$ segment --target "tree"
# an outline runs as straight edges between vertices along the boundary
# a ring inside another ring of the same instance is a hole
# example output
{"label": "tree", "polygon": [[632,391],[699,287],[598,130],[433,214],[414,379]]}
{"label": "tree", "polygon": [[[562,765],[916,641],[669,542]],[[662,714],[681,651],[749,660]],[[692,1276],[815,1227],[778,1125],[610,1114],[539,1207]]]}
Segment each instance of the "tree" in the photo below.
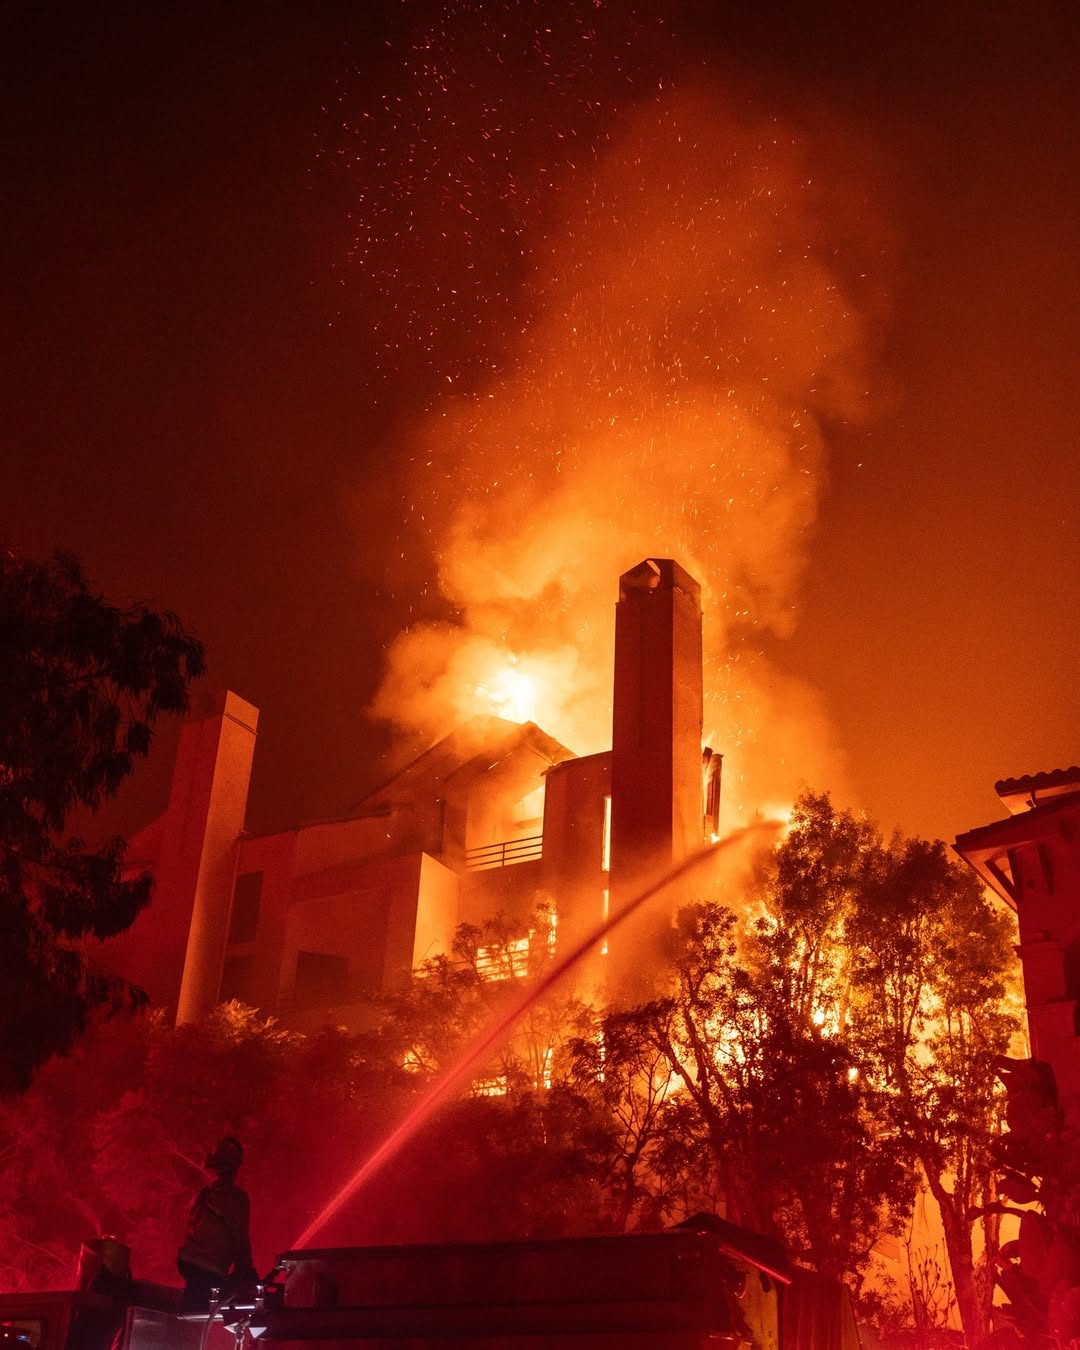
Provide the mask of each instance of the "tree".
{"label": "tree", "polygon": [[[1008,1132],[997,1139],[998,1185],[1000,1199],[995,1208],[1019,1216],[1018,1236],[999,1250],[997,1281],[1009,1301],[999,1309],[1003,1321],[988,1343],[998,1350],[1019,1350],[1026,1346],[1070,1350],[1080,1342],[1080,1133],[1064,1118],[1052,1065],[1044,1061],[1002,1058],[997,1070],[1006,1090]],[[1016,1205],[1031,1206],[1033,1201],[1038,1208],[1016,1209]]]}
{"label": "tree", "polygon": [[[402,990],[379,1000],[382,1054],[427,1080],[448,1069],[476,1036],[495,1025],[519,996],[524,982],[538,980],[554,959],[553,914],[549,906],[539,906],[526,921],[514,921],[501,914],[477,924],[463,923],[457,928],[450,953],[425,960]],[[482,1090],[504,1089],[531,1090],[551,1084],[556,1058],[586,1016],[583,1004],[558,989],[527,1007],[496,1046],[478,1081]]]}
{"label": "tree", "polygon": [[[1003,1126],[1003,1095],[994,1088],[995,1069],[1018,1027],[1007,998],[1013,965],[1011,919],[994,906],[973,874],[948,858],[942,843],[897,837],[884,851],[851,922],[852,980],[860,1005],[859,1035],[900,1138],[905,1140],[939,1209],[960,1318],[969,1345],[976,1345],[989,1331],[1000,1216],[995,1205],[995,1144]],[[981,1254],[976,1258],[975,1229],[981,1228]]]}
{"label": "tree", "polygon": [[[994,909],[970,874],[949,859],[942,844],[897,836],[887,843],[871,820],[835,808],[827,794],[805,793],[794,807],[789,832],[763,865],[749,893],[728,908],[713,899],[683,910],[672,936],[666,995],[611,1022],[612,1076],[608,1082],[608,1047],[602,1037],[577,1062],[623,1128],[624,1177],[637,1199],[651,1195],[666,1218],[678,1217],[679,1199],[720,1192],[732,1218],[782,1239],[796,1255],[831,1276],[857,1276],[877,1238],[897,1228],[921,1184],[931,1190],[940,1210],[958,1306],[971,1344],[986,1333],[998,1217],[993,1201],[993,1146],[1001,1124],[1001,1099],[992,1089],[994,1065],[1017,1026],[1010,1005],[1010,919]],[[655,1101],[656,1068],[640,1048],[640,1037],[662,1054],[677,1083]],[[983,1257],[976,1262],[974,1234],[981,1224]]]}
{"label": "tree", "polygon": [[[679,1082],[664,1051],[658,1046],[652,1022],[634,1011],[609,1013],[597,1018],[586,1036],[573,1037],[567,1045],[569,1081],[593,1103],[599,1118],[608,1121],[608,1140],[601,1184],[607,1204],[604,1226],[620,1232],[632,1227],[655,1227],[671,1216],[670,1182],[675,1178],[677,1191],[682,1192],[690,1170],[672,1145],[686,1135],[672,1116],[679,1113],[681,1104],[674,1094]],[[698,1186],[692,1188],[697,1203],[675,1209],[679,1218],[708,1206]]]}
{"label": "tree", "polygon": [[894,1142],[877,1129],[877,1091],[846,1044],[833,1034],[811,999],[802,1004],[791,997],[790,982],[803,983],[806,969],[783,942],[781,965],[768,945],[769,931],[741,931],[737,915],[712,901],[683,910],[674,935],[671,962],[675,982],[669,996],[641,1010],[655,1041],[680,1079],[691,1110],[681,1121],[700,1139],[699,1165],[713,1168],[726,1202],[729,1217],[785,1242],[794,1253],[834,1279],[858,1269],[880,1232],[884,1213],[901,1208],[910,1200],[910,1180]]}
{"label": "tree", "polygon": [[[0,1289],[69,1287],[81,1240],[107,1231],[131,1246],[133,1270],[141,1278],[175,1281],[175,1256],[206,1152],[223,1133],[239,1136],[246,1150],[242,1183],[251,1196],[253,1241],[258,1268],[265,1271],[275,1254],[294,1246],[299,1235],[423,1094],[424,1076],[382,1061],[384,1042],[331,1027],[310,1035],[295,1034],[237,1002],[220,1006],[200,1022],[174,1027],[152,1010],[114,1017],[94,1016],[68,1053],[43,1064],[26,1093],[0,1101]],[[435,1111],[421,1132],[314,1239],[322,1245],[490,1238],[595,1231],[602,1206],[599,1185],[610,1140],[606,1124],[583,1097],[557,1084],[549,1090],[513,1089],[502,1096],[466,1095]]]}
{"label": "tree", "polygon": [[363,1110],[356,1089],[355,1040],[339,1033],[304,1039],[236,1003],[220,1006],[204,1021],[173,1028],[161,1013],[145,1009],[117,1016],[93,1015],[67,1054],[54,1056],[37,1071],[28,1091],[0,1102],[0,1287],[69,1288],[81,1240],[107,1231],[132,1246],[134,1271],[141,1277],[175,1282],[175,1256],[193,1197],[206,1178],[201,1167],[207,1151],[223,1133],[241,1137],[247,1150],[243,1182],[253,1196],[257,1257],[266,1262],[302,1228],[312,1186],[329,1185],[319,1168],[320,1152],[333,1153],[332,1176],[352,1149]]}
{"label": "tree", "polygon": [[4,941],[0,948],[0,1032],[6,1052],[0,1067],[0,1094],[24,1088],[38,1064],[70,1043],[92,1006],[131,1001],[133,990],[91,968],[79,946],[84,937],[107,938],[127,928],[150,897],[150,877],[125,878],[123,841],[116,838],[94,849],[64,834],[72,813],[80,807],[94,811],[115,793],[138,759],[148,753],[157,717],[186,711],[189,682],[204,672],[203,648],[173,616],[138,604],[121,610],[93,592],[75,559],[60,554],[48,563],[31,562],[6,551],[0,557],[0,902],[4,915]]}
{"label": "tree", "polygon": [[[916,1166],[940,1211],[958,1309],[969,1344],[976,1344],[988,1331],[998,1217],[993,1208],[993,1143],[1001,1128],[1002,1102],[993,1087],[994,1067],[1017,1028],[1008,996],[1015,965],[1010,945],[1011,920],[988,900],[972,873],[948,857],[943,843],[896,835],[886,843],[872,822],[835,808],[827,794],[806,793],[796,804],[789,833],[774,854],[758,896],[764,911],[751,948],[773,973],[784,1005],[810,1015],[849,1053],[860,1081],[873,1087],[876,1130],[900,1158]],[[975,1261],[975,1228],[981,1227],[982,1258]]]}

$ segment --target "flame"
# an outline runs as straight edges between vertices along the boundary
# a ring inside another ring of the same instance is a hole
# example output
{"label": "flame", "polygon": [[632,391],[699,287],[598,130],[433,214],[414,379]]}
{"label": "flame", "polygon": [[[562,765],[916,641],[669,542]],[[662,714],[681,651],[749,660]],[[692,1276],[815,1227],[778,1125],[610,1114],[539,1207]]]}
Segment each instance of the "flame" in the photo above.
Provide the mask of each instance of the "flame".
{"label": "flame", "polygon": [[764,821],[776,824],[780,827],[779,842],[787,838],[793,827],[794,801],[781,802],[764,802],[758,809],[757,816]]}
{"label": "flame", "polygon": [[474,692],[484,710],[511,721],[522,723],[537,720],[537,684],[535,679],[519,668],[519,658],[511,654],[505,666],[495,672],[489,681],[476,685]]}
{"label": "flame", "polygon": [[[845,792],[843,766],[824,701],[802,681],[784,672],[764,644],[792,634],[834,424],[856,425],[874,411],[872,370],[883,303],[877,272],[887,235],[868,206],[872,159],[845,134],[842,172],[835,168],[829,128],[812,137],[771,117],[755,120],[717,90],[689,85],[622,108],[581,163],[521,251],[520,317],[492,334],[492,357],[468,380],[447,369],[440,393],[394,433],[409,457],[401,557],[414,535],[435,567],[434,585],[455,618],[414,623],[392,643],[373,711],[414,736],[438,737],[463,716],[483,711],[536,723],[578,755],[609,748],[616,577],[646,556],[673,556],[702,583],[706,718],[710,744],[726,755],[720,832],[811,780]],[[479,220],[472,196],[456,201],[451,187],[446,215],[432,212],[432,256],[459,266],[461,252],[442,243],[452,220]],[[373,227],[366,249],[387,260],[392,296],[400,294],[399,234]],[[479,250],[468,288],[494,314],[505,299]],[[417,312],[417,331],[449,331],[464,348],[455,282],[449,313]],[[406,141],[445,172],[436,121],[426,114]],[[486,172],[470,154],[469,193]],[[453,96],[471,100],[475,87],[461,81]],[[547,163],[534,186],[546,192]]]}

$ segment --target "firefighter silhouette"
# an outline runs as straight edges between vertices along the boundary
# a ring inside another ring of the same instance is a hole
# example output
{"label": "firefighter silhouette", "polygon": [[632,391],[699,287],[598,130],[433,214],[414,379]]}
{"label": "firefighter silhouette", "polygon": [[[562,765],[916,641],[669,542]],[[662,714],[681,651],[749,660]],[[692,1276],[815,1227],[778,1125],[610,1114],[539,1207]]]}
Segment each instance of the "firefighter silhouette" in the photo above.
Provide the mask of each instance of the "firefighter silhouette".
{"label": "firefighter silhouette", "polygon": [[177,1254],[178,1269],[185,1282],[185,1306],[192,1310],[205,1308],[209,1302],[211,1290],[217,1286],[226,1297],[241,1285],[256,1281],[249,1232],[250,1203],[247,1194],[236,1183],[236,1175],[243,1160],[242,1144],[235,1138],[223,1137],[205,1161],[206,1170],[215,1174],[215,1180],[201,1189],[192,1206],[186,1234]]}

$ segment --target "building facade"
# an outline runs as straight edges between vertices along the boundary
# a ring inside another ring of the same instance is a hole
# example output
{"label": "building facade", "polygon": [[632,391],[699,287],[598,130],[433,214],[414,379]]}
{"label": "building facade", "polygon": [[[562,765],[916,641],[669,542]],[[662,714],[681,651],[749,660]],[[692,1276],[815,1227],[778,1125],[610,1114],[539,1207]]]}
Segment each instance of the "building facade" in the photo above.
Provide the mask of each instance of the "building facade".
{"label": "building facade", "polygon": [[999,781],[994,788],[1010,814],[1004,819],[968,831],[956,838],[955,849],[1017,914],[1027,1013],[1033,1058],[1051,1065],[1067,1122],[1080,1129],[1080,766]]}
{"label": "building facade", "polygon": [[[189,721],[183,729],[166,813],[130,840],[129,864],[156,877],[153,901],[129,932],[109,943],[101,958],[185,1022],[205,1015],[217,1002],[237,998],[298,1027],[361,1023],[370,996],[399,989],[424,959],[450,950],[456,926],[501,914],[524,923],[542,902],[558,914],[558,942],[575,946],[631,900],[636,890],[701,846],[706,836],[702,747],[701,609],[699,584],[673,560],[649,558],[620,577],[614,658],[613,751],[579,758],[535,725],[479,716],[454,730],[342,817],[257,836],[243,827],[260,713],[251,704],[228,692],[209,715]],[[674,892],[597,949],[582,973],[589,982],[631,983],[649,943],[682,898]],[[709,754],[708,790],[714,814],[719,757]]]}

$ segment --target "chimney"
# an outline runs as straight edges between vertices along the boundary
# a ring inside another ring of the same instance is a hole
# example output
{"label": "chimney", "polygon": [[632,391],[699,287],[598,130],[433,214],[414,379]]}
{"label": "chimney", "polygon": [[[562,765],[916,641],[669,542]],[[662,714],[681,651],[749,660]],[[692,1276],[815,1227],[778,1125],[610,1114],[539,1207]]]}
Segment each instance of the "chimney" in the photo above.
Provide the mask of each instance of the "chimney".
{"label": "chimney", "polygon": [[[702,621],[699,583],[672,559],[648,558],[621,576],[616,616],[611,787],[611,912],[624,908],[643,886],[702,846],[703,840],[702,721]],[[672,888],[613,934],[611,946],[611,987],[629,992],[647,986],[649,958],[675,910],[689,898]]]}

